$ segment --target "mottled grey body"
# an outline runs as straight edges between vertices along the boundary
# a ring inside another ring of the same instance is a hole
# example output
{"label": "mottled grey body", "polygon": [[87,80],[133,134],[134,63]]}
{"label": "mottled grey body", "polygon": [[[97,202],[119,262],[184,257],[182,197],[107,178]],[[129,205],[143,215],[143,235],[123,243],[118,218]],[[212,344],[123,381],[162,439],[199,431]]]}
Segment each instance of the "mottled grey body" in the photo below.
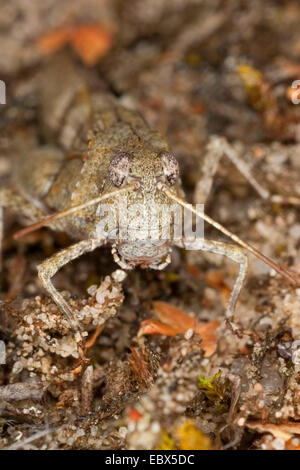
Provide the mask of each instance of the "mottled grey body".
{"label": "mottled grey body", "polygon": [[[31,222],[37,222],[50,214],[88,203],[95,198],[106,197],[105,204],[117,204],[116,189],[134,188],[126,194],[128,207],[138,204],[148,208],[170,205],[175,202],[181,208],[188,205],[184,202],[177,160],[170,154],[167,141],[156,131],[151,129],[138,113],[121,105],[116,99],[107,93],[99,92],[90,92],[80,71],[75,70],[68,58],[61,54],[50,66],[41,90],[41,119],[45,137],[50,144],[44,146],[24,145],[14,152],[14,189],[0,189],[0,254],[3,224],[2,207],[10,207],[29,218]],[[239,246],[202,239],[193,244],[183,236],[180,240],[173,239],[173,233],[167,240],[160,237],[160,224],[157,239],[149,239],[143,226],[135,227],[134,214],[129,222],[131,229],[130,238],[123,239],[118,222],[112,229],[118,237],[103,236],[100,229],[103,216],[100,210],[103,205],[99,202],[47,223],[52,229],[65,231],[77,242],[44,261],[38,268],[40,280],[59,307],[68,317],[76,329],[76,317],[66,301],[53,285],[51,279],[61,267],[83,254],[107,243],[111,244],[114,259],[123,269],[131,269],[138,265],[145,268],[163,269],[170,261],[170,252],[173,244],[186,248],[207,251],[227,256],[239,265],[239,273],[226,310],[226,316],[233,329],[238,330],[231,322],[234,310],[247,270],[247,256]],[[208,164],[211,158],[217,163],[224,152],[224,142],[217,138],[211,142],[203,165],[209,169],[197,186],[198,194],[202,195],[201,203],[205,203],[217,165]],[[270,264],[270,260],[259,254],[256,250],[205,215],[206,219],[238,243]],[[60,87],[56,88],[56,81],[62,75],[63,79]],[[162,218],[161,227],[168,222]],[[285,273],[278,268],[278,272]]]}
{"label": "mottled grey body", "polygon": [[[16,185],[21,193],[43,211],[45,215],[87,202],[91,199],[116,189],[110,178],[110,167],[113,157],[122,151],[130,155],[129,169],[126,182],[140,181],[142,190],[130,192],[127,197],[127,205],[141,204],[147,207],[169,203],[169,198],[161,191],[157,190],[157,182],[164,179],[164,170],[160,153],[168,150],[168,143],[158,132],[151,129],[139,114],[122,106],[111,95],[99,93],[89,96],[90,114],[88,121],[91,125],[88,142],[77,140],[75,149],[70,147],[70,154],[65,154],[54,147],[46,147],[31,151],[25,159],[20,153],[15,160]],[[129,243],[125,240],[118,238],[118,250],[114,249],[115,259],[124,267],[129,268],[139,264],[145,267],[159,268],[161,259],[164,264],[170,248],[166,241],[148,241],[137,233],[136,240],[140,238],[142,242]],[[63,230],[76,240],[99,238],[98,228],[101,222],[98,206],[91,206],[81,211],[75,216],[67,216],[54,228]],[[178,194],[182,194],[179,178],[173,188]],[[104,202],[115,206],[115,211],[118,211],[115,198]],[[76,147],[82,149],[80,154],[76,153]]]}

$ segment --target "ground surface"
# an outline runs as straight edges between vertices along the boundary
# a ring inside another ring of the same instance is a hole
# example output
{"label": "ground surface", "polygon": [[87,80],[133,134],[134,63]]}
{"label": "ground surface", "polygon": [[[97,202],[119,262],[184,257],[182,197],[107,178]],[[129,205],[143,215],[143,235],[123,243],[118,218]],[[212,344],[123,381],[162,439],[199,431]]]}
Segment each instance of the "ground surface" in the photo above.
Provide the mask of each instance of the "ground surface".
{"label": "ground surface", "polygon": [[[55,251],[71,243],[67,236],[44,229],[17,243],[10,237],[20,225],[20,219],[6,210],[0,310],[0,339],[6,343],[6,364],[0,367],[0,448],[27,449],[211,449],[294,449],[300,447],[299,360],[296,341],[300,339],[300,289],[293,288],[259,261],[251,257],[249,273],[236,313],[236,321],[253,334],[239,339],[224,327],[223,316],[227,297],[236,275],[236,266],[214,255],[174,250],[172,264],[162,272],[136,270],[124,276],[113,261],[109,250],[99,250],[68,265],[56,277],[56,285],[79,312],[88,337],[85,347],[90,363],[78,363],[79,343],[37,281],[36,265]],[[127,104],[139,110],[151,125],[166,135],[180,163],[187,200],[192,201],[207,141],[212,134],[223,135],[238,148],[260,183],[273,194],[300,197],[299,175],[300,167],[299,108],[291,102],[291,82],[299,77],[300,34],[299,29],[300,6],[297,1],[188,0],[164,1],[47,0],[43,2],[16,0],[0,6],[1,77],[7,84],[7,105],[1,114],[0,176],[3,187],[9,180],[12,143],[15,129],[22,127],[25,139],[45,140],[39,121],[39,74],[49,56],[66,43],[83,68]],[[263,199],[225,158],[221,164],[205,211],[263,252],[296,273],[300,272],[300,226],[298,206],[272,203]],[[152,318],[160,322],[158,331],[170,334],[147,335],[158,324],[146,322]],[[206,236],[221,239],[219,234],[207,227]],[[105,324],[97,339],[93,334],[97,326]]]}

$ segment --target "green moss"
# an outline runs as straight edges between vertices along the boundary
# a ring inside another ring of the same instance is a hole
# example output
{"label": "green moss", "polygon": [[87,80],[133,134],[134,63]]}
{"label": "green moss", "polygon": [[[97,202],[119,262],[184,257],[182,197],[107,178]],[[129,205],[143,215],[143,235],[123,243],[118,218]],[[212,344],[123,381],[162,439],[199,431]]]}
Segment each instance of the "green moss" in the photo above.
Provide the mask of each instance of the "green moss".
{"label": "green moss", "polygon": [[219,371],[216,375],[211,378],[207,379],[203,377],[199,377],[199,388],[201,392],[203,392],[207,400],[215,407],[217,411],[224,412],[229,408],[230,401],[230,397],[229,393],[230,389],[230,383],[228,379],[221,379],[222,371]]}

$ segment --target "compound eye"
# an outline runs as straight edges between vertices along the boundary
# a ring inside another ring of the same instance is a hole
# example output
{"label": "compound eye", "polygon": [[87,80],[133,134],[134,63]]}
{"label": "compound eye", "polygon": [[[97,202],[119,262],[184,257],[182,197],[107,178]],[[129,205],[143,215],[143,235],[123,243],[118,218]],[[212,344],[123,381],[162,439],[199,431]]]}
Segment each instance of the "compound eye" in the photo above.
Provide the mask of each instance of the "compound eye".
{"label": "compound eye", "polygon": [[126,152],[120,152],[115,155],[112,159],[110,163],[109,170],[109,177],[112,184],[117,187],[121,186],[128,175],[129,170],[130,154]]}
{"label": "compound eye", "polygon": [[161,151],[159,155],[161,159],[163,167],[164,174],[166,178],[170,185],[176,184],[175,183],[179,176],[179,165],[174,155],[167,151]]}

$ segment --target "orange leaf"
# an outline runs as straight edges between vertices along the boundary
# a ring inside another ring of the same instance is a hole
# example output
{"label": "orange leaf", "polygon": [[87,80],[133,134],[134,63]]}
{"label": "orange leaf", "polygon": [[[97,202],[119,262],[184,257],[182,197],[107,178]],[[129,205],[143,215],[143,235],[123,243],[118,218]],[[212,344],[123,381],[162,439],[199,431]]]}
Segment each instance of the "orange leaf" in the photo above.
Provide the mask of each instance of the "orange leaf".
{"label": "orange leaf", "polygon": [[[300,450],[300,444],[294,443],[295,439],[292,439],[292,438],[288,440],[285,444],[285,449],[288,450]],[[299,439],[296,440],[299,442]]]}
{"label": "orange leaf", "polygon": [[190,329],[190,328],[195,329],[197,321],[194,317],[190,317],[179,309],[168,303],[159,301],[155,301],[153,304],[155,313],[159,320],[164,323],[183,333]]}
{"label": "orange leaf", "polygon": [[49,54],[53,53],[68,43],[70,43],[81,59],[86,65],[94,65],[111,48],[112,42],[112,34],[106,29],[97,25],[78,25],[71,27],[59,28],[44,35],[38,40],[38,45],[44,54]]}
{"label": "orange leaf", "polygon": [[78,54],[86,65],[92,65],[96,64],[101,57],[106,54],[111,47],[112,43],[112,35],[106,30],[97,26],[89,25],[83,25],[74,28],[71,33],[70,38],[71,43],[74,49]]}
{"label": "orange leaf", "polygon": [[142,322],[141,327],[138,332],[138,336],[153,334],[160,334],[168,336],[174,336],[180,333],[185,333],[188,329],[193,329],[195,333],[199,335],[202,339],[201,346],[205,354],[205,357],[210,356],[216,350],[216,337],[215,332],[219,324],[217,321],[206,323],[200,323],[194,318],[189,316],[177,308],[165,302],[155,301],[153,304],[155,312],[158,317],[160,322],[153,319],[149,319]]}
{"label": "orange leaf", "polygon": [[164,324],[160,322],[153,319],[147,319],[142,322],[140,328],[138,332],[138,337],[145,335],[158,334],[169,336],[175,336],[175,335],[180,333],[181,331],[170,326]]}
{"label": "orange leaf", "polygon": [[138,422],[142,417],[143,415],[134,407],[129,410],[129,419],[134,422]]}
{"label": "orange leaf", "polygon": [[38,45],[43,53],[48,54],[53,53],[64,46],[69,40],[70,32],[70,28],[60,28],[45,34],[38,40]]}
{"label": "orange leaf", "polygon": [[204,356],[207,357],[211,356],[215,351],[217,346],[216,341],[217,341],[215,332],[216,332],[217,327],[219,326],[219,322],[215,321],[211,321],[213,322],[203,323],[199,323],[197,324],[195,332],[200,336],[202,340],[201,344],[201,348],[204,352]]}

